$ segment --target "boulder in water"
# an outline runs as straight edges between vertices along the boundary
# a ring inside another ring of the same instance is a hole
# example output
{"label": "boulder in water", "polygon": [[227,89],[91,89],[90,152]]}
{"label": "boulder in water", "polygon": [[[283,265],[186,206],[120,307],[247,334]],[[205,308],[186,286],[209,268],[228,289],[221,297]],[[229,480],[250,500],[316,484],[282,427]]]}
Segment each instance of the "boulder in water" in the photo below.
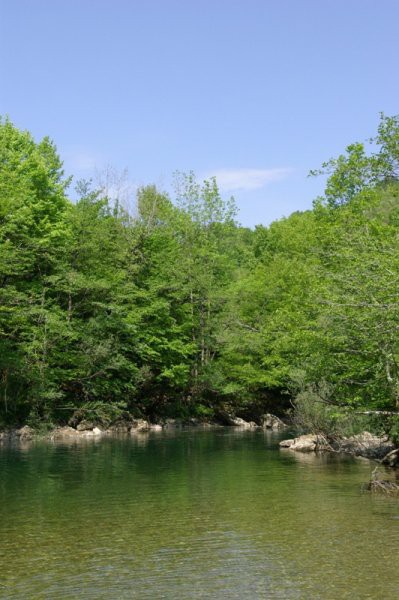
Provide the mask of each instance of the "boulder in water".
{"label": "boulder in water", "polygon": [[282,429],[287,427],[287,425],[278,417],[272,414],[268,413],[264,414],[261,418],[261,424],[264,429],[268,429],[277,430]]}
{"label": "boulder in water", "polygon": [[301,452],[311,452],[320,449],[320,440],[318,436],[313,434],[309,434],[305,435],[302,435],[297,438],[292,439],[284,440],[280,442],[280,446],[283,447],[289,448],[289,449]]}

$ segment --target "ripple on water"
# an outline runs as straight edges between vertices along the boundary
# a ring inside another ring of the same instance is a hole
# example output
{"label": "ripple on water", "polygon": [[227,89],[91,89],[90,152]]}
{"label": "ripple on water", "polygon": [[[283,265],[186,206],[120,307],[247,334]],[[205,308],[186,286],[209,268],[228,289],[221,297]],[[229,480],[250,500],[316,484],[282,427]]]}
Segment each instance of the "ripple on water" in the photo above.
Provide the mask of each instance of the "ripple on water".
{"label": "ripple on water", "polygon": [[1,485],[0,490],[0,597],[7,598],[252,598],[305,598],[329,600],[367,598],[390,600],[399,597],[399,533],[398,502],[361,493],[361,484],[369,478],[370,467],[367,463],[330,456],[301,455],[279,451],[276,436],[265,436],[260,432],[223,431],[179,432],[137,438],[104,439],[100,443],[70,446],[38,444],[23,452],[15,448],[0,450]]}

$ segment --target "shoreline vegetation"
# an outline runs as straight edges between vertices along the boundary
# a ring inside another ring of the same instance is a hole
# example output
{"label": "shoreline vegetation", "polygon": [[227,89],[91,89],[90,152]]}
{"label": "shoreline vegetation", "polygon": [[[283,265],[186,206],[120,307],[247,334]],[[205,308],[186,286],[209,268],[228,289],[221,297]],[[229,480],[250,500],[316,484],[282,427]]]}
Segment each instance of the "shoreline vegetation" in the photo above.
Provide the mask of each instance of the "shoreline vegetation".
{"label": "shoreline vegetation", "polygon": [[218,419],[213,421],[193,418],[188,419],[170,418],[156,422],[150,422],[144,419],[124,418],[112,423],[97,423],[84,420],[68,425],[37,429],[25,425],[19,428],[11,428],[0,431],[0,442],[24,442],[42,439],[52,441],[71,439],[88,439],[104,435],[135,434],[190,428],[199,428],[208,429],[229,427],[244,430],[252,430],[259,429],[277,432],[290,427],[275,415],[266,414],[261,417],[258,423],[252,421],[248,422],[241,418],[222,413]]}
{"label": "shoreline vegetation", "polygon": [[[276,433],[281,433],[285,431],[293,431],[292,423],[286,422],[272,414],[264,414],[258,423],[254,421],[246,421],[241,418],[228,415],[220,416],[219,420],[211,421],[207,420],[170,418],[156,423],[152,423],[144,419],[126,419],[107,425],[83,421],[74,426],[68,425],[39,430],[26,425],[19,428],[11,428],[0,431],[0,442],[27,442],[41,440],[53,441],[78,440],[97,438],[110,435],[132,435],[192,428],[206,429],[229,428],[240,430],[261,430]],[[330,438],[323,434],[303,434],[280,441],[279,446],[283,449],[288,449],[298,452],[320,452],[345,453],[379,462],[390,467],[399,467],[399,450],[388,436],[378,436],[366,431],[350,437]]]}
{"label": "shoreline vegetation", "polygon": [[[254,431],[259,430],[282,434],[285,430],[292,431],[292,423],[285,422],[273,414],[264,414],[260,420],[260,424],[253,421],[248,422],[240,418],[226,415],[217,421],[207,421],[195,419],[167,419],[158,423],[152,423],[143,419],[122,420],[109,426],[98,426],[84,420],[74,427],[68,426],[59,426],[46,430],[36,430],[26,425],[18,429],[11,429],[0,431],[0,447],[16,446],[27,449],[35,442],[42,442],[65,445],[95,441],[114,436],[143,438],[149,434],[179,430],[211,430],[228,428],[238,430]],[[399,496],[399,448],[386,436],[378,436],[365,431],[358,435],[331,439],[325,435],[303,434],[293,438],[284,439],[278,443],[282,452],[295,452],[311,454],[327,453],[346,454],[356,458],[370,461],[376,465],[371,474],[370,481],[362,486],[364,491],[391,496]]]}
{"label": "shoreline vegetation", "polygon": [[328,175],[324,196],[316,199],[312,209],[251,230],[237,223],[234,199],[222,199],[215,178],[199,183],[193,173],[176,173],[174,198],[150,185],[139,189],[134,206],[126,194],[125,176],[109,171],[97,182],[79,181],[74,184],[77,200],[71,200],[72,179],[65,175],[55,145],[47,137],[37,143],[28,132],[19,130],[8,119],[0,120],[0,432],[0,438],[28,438],[35,431],[79,431],[88,437],[120,425],[134,431],[133,423],[153,423],[153,431],[174,419],[187,423],[216,423],[234,426],[262,426],[265,413],[290,422],[294,431],[313,436],[313,446],[333,451],[345,450],[345,440],[363,436],[386,441],[393,453],[399,443],[399,117],[381,116],[379,128],[370,144],[354,143],[310,175]]}
{"label": "shoreline vegetation", "polygon": [[[36,441],[66,445],[94,441],[114,436],[141,438],[151,433],[170,432],[187,429],[208,430],[231,428],[239,431],[246,430],[254,431],[259,430],[280,434],[286,430],[292,431],[291,426],[274,415],[265,413],[260,420],[260,424],[253,421],[248,422],[240,418],[225,415],[217,421],[201,421],[197,419],[168,419],[158,423],[151,423],[143,419],[122,420],[107,427],[100,427],[84,420],[75,427],[68,426],[58,426],[46,431],[38,431],[26,425],[18,429],[10,429],[0,432],[0,447],[12,445],[27,449]],[[303,434],[298,437],[286,439],[279,442],[280,450],[284,452],[317,453],[331,453],[346,454],[376,463],[369,482],[363,485],[364,491],[393,496],[399,496],[399,450],[387,436],[377,436],[367,432],[345,438],[328,439],[325,435]]]}

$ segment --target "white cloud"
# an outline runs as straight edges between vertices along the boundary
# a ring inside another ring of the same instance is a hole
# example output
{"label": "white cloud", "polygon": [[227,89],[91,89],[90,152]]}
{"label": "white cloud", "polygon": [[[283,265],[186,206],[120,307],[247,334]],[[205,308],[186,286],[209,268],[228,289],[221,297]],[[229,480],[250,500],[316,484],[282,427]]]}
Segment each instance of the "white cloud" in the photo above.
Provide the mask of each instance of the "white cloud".
{"label": "white cloud", "polygon": [[103,162],[102,157],[96,152],[81,146],[72,146],[65,148],[61,154],[64,162],[64,168],[68,171],[74,174],[84,172],[94,171],[97,166]]}
{"label": "white cloud", "polygon": [[286,168],[256,169],[250,168],[243,168],[239,169],[222,169],[209,173],[206,178],[213,176],[216,178],[220,191],[254,190],[262,188],[268,184],[286,178],[292,171],[292,169]]}
{"label": "white cloud", "polygon": [[81,152],[83,153],[78,153],[70,157],[70,162],[75,170],[93,170],[96,166],[97,162],[95,157],[87,153]]}

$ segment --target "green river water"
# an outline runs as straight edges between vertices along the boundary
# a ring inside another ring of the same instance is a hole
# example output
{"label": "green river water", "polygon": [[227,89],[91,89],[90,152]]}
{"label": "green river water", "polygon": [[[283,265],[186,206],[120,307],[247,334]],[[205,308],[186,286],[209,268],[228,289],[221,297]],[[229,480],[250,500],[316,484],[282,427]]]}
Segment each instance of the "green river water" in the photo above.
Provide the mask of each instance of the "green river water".
{"label": "green river water", "polygon": [[399,500],[362,492],[362,484],[369,479],[372,466],[366,461],[328,455],[318,456],[278,449],[279,436],[258,431],[217,430],[175,431],[87,441],[67,445],[41,442],[22,447],[0,447],[0,598],[43,599],[85,598],[96,599],[152,598],[183,599],[210,598],[320,599],[327,600],[355,599],[398,600],[399,596]]}

